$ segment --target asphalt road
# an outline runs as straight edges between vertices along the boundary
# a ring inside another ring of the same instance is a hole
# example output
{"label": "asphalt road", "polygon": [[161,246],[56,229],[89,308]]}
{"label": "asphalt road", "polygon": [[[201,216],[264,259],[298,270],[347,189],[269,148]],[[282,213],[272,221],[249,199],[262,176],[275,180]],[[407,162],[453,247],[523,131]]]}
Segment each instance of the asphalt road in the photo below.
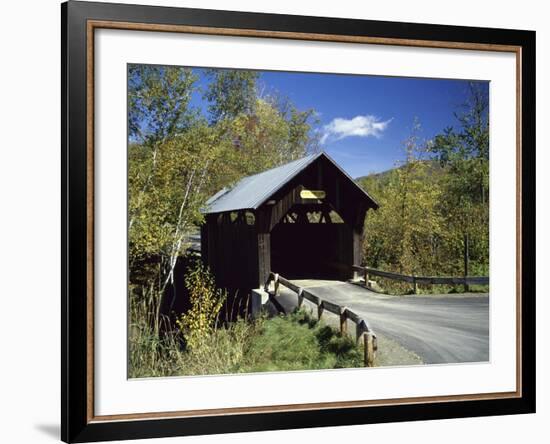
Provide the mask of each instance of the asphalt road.
{"label": "asphalt road", "polygon": [[[407,349],[417,354],[426,364],[447,363],[482,362],[489,360],[489,298],[487,294],[480,295],[462,294],[418,296],[389,296],[376,293],[354,284],[335,281],[302,280],[293,282],[307,289],[312,293],[324,299],[350,308],[366,320],[374,331],[392,339]],[[296,305],[296,295],[289,291],[282,291],[279,300],[286,309]]]}

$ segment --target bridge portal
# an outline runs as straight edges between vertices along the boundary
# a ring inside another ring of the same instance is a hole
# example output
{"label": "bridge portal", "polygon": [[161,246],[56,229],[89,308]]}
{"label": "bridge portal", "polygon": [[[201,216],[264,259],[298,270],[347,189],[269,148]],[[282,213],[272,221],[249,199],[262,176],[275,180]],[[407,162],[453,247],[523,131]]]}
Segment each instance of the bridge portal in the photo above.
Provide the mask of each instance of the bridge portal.
{"label": "bridge portal", "polygon": [[261,287],[268,278],[270,271],[278,272],[289,278],[305,278],[346,279],[352,276],[352,264],[361,264],[362,239],[365,216],[369,209],[376,209],[379,205],[325,152],[305,157],[253,176],[246,177],[232,187],[222,190],[208,200],[204,213],[206,221],[201,230],[201,255],[214,274],[218,286],[233,289],[251,289]]}

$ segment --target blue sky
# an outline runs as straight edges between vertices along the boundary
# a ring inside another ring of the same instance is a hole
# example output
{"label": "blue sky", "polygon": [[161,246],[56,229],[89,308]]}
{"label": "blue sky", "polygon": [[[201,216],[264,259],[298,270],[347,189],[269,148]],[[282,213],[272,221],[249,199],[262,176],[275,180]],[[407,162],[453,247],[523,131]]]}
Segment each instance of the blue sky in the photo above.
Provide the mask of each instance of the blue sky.
{"label": "blue sky", "polygon": [[[419,119],[422,129],[420,136],[428,140],[443,131],[444,127],[457,125],[453,112],[468,98],[468,82],[463,80],[428,79],[326,74],[279,72],[260,72],[259,83],[268,91],[277,91],[291,100],[299,110],[314,108],[317,114],[323,149],[353,177],[357,177],[393,168],[404,156],[402,141],[408,137],[415,118]],[[193,104],[204,109],[205,105],[198,96],[193,98]],[[204,84],[204,78],[198,82]]]}

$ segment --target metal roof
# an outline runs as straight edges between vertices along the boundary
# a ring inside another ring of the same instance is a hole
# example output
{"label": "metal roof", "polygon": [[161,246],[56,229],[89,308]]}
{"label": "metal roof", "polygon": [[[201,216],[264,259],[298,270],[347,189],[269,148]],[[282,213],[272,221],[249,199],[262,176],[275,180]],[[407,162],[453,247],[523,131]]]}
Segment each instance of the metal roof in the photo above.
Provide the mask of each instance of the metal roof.
{"label": "metal roof", "polygon": [[[321,156],[328,158],[331,162],[355,184],[355,181],[324,152],[309,155],[278,167],[265,171],[261,173],[243,178],[232,187],[227,187],[218,192],[207,200],[206,205],[202,212],[207,214],[248,209],[257,209],[276,192],[303,170]],[[377,207],[376,203],[365,191],[356,184],[356,185],[373,203]]]}

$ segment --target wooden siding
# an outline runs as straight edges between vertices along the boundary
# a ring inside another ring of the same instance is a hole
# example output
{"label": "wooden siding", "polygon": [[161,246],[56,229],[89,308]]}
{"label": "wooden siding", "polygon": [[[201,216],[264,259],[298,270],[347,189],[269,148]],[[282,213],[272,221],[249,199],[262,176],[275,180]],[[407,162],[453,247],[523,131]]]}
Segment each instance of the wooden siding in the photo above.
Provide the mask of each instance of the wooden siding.
{"label": "wooden siding", "polygon": [[216,278],[216,283],[219,287],[231,289],[244,288],[257,288],[258,271],[258,242],[255,226],[244,223],[233,223],[228,217],[212,215],[207,217],[207,222],[203,227],[201,233],[201,253],[205,261]]}

